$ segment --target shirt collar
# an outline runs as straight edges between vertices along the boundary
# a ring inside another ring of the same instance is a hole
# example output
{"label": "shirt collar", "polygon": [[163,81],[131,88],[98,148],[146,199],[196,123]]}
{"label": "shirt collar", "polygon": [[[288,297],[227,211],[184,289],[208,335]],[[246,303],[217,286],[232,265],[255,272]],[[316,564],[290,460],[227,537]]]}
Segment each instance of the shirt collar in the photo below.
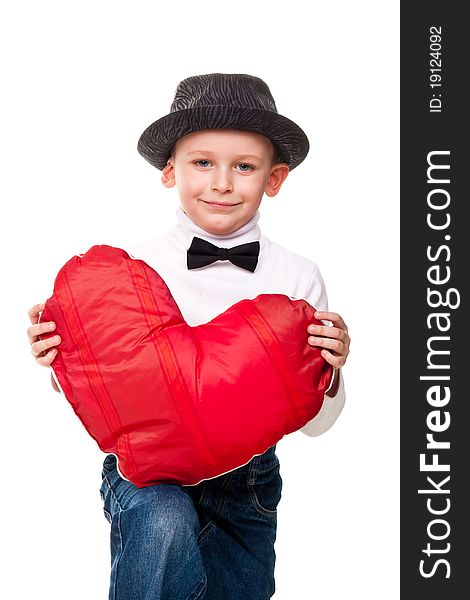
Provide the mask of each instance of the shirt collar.
{"label": "shirt collar", "polygon": [[195,224],[185,212],[180,205],[176,211],[177,224],[170,232],[175,239],[184,245],[186,249],[190,246],[194,235],[221,247],[229,247],[253,241],[259,241],[261,238],[261,231],[258,222],[261,214],[258,209],[253,217],[239,229],[231,233],[222,235],[210,233]]}

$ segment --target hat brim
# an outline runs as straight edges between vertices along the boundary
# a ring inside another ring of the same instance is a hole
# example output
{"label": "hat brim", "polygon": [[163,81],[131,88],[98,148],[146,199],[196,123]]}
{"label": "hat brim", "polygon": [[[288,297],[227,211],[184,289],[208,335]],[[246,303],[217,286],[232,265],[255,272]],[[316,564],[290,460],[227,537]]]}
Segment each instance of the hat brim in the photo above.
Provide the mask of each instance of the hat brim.
{"label": "hat brim", "polygon": [[274,144],[280,155],[282,161],[287,163],[291,171],[304,160],[309,150],[309,141],[303,130],[291,120],[275,112],[257,108],[231,107],[224,105],[213,105],[209,106],[200,106],[172,112],[154,122],[145,129],[139,139],[137,147],[139,153],[151,164],[161,171],[167,162],[171,148],[177,140],[183,136],[196,131],[207,129],[236,129],[250,131],[261,134],[269,138]]}

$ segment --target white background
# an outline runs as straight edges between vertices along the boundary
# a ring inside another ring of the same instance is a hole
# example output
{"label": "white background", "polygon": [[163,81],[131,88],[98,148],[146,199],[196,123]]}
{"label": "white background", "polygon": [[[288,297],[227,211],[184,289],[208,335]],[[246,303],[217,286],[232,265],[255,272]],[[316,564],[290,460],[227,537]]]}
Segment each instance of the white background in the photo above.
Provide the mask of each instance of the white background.
{"label": "white background", "polygon": [[1,227],[3,343],[1,347],[2,381],[1,421],[2,490],[1,497],[3,565],[0,592],[3,598],[107,599],[109,571],[109,525],[104,516],[99,492],[103,455],[63,397],[52,390],[49,369],[37,366],[27,341],[28,308],[50,296],[56,271],[71,257],[101,243],[117,245],[146,239],[165,232],[174,225],[177,194],[162,187],[159,173],[136,152],[137,139],[146,126],[169,111],[178,82],[189,75],[217,72],[256,74],[268,83],[280,113],[297,122],[309,136],[311,147],[308,157],[288,178],[278,196],[262,200],[260,226],[269,238],[319,263],[328,290],[330,309],[343,315],[352,337],[351,353],[344,371],[348,404],[333,429],[316,439],[297,432],[278,442],[284,493],[279,508],[275,600],[352,598],[389,600],[399,598],[399,489],[398,485],[399,363],[399,227],[399,81],[399,3],[366,1],[308,2],[148,2],[98,1],[64,2],[44,0],[13,3],[1,17],[2,90],[1,131]]}

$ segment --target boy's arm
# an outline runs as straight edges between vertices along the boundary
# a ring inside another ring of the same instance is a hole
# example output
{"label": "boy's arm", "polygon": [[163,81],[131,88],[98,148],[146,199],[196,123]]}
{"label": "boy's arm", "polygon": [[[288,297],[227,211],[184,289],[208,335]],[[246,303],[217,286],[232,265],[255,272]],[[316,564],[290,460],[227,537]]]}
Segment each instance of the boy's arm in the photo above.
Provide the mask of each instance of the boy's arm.
{"label": "boy's arm", "polygon": [[336,395],[332,397],[329,396],[329,392],[327,391],[321,408],[317,415],[299,430],[309,437],[315,437],[330,429],[343,409],[346,399],[343,376],[340,369],[335,369],[335,375],[337,374],[338,387]]}
{"label": "boy's arm", "polygon": [[330,382],[330,386],[326,389],[325,395],[332,397],[336,396],[337,392],[338,392],[341,373],[339,368],[333,368],[333,374],[332,378]]}
{"label": "boy's arm", "polygon": [[[318,414],[304,426],[299,430],[309,437],[315,437],[330,429],[343,409],[346,399],[343,375],[342,370],[335,368],[333,377],[329,387],[326,391],[322,406]],[[322,276],[317,265],[315,265],[304,298],[314,307],[320,311],[328,311],[328,300],[326,290]]]}

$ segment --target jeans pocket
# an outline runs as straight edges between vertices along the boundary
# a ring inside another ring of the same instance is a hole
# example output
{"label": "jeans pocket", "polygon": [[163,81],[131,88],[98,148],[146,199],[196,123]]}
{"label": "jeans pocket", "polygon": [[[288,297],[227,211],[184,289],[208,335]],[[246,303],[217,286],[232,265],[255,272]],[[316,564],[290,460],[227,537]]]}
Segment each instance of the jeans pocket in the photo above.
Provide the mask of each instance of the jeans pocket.
{"label": "jeans pocket", "polygon": [[264,516],[273,517],[277,517],[277,509],[282,493],[282,479],[280,473],[280,468],[279,461],[275,460],[265,467],[261,469],[255,464],[249,479],[248,486],[249,493],[252,506],[256,511]]}

